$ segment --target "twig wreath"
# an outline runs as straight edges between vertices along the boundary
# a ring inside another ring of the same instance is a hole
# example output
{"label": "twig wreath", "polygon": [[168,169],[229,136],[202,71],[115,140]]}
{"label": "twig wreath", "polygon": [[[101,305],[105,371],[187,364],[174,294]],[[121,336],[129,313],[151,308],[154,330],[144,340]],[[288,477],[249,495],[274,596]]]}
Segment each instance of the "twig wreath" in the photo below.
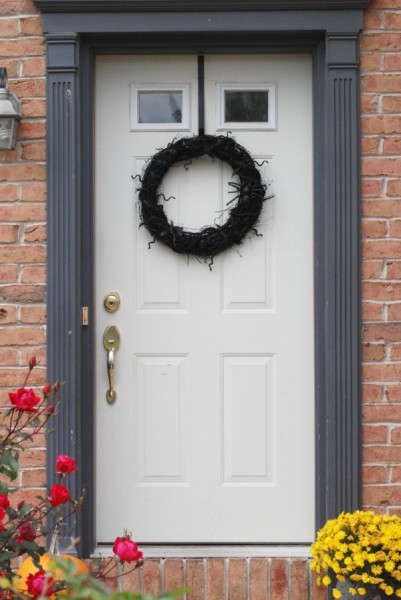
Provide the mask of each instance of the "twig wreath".
{"label": "twig wreath", "polygon": [[[139,191],[139,204],[142,223],[154,238],[148,247],[157,240],[177,253],[213,259],[214,256],[236,244],[241,244],[250,231],[258,235],[255,225],[261,213],[266,194],[266,186],[262,181],[260,173],[248,151],[229,136],[202,135],[194,137],[185,137],[173,142],[153,155],[145,170]],[[172,165],[182,161],[186,170],[194,159],[205,155],[219,159],[229,164],[233,170],[233,176],[238,176],[239,181],[229,183],[234,189],[235,197],[227,203],[228,218],[220,225],[205,226],[197,231],[190,231],[169,221],[159,200],[161,198],[166,199],[159,189],[165,175]]]}

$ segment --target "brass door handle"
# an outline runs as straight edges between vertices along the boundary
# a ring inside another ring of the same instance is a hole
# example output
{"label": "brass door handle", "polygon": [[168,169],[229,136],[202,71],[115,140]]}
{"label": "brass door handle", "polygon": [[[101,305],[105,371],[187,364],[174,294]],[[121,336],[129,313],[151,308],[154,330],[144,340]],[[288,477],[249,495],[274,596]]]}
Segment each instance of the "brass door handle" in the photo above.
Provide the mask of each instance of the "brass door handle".
{"label": "brass door handle", "polygon": [[120,346],[120,334],[118,329],[115,325],[106,326],[103,336],[103,344],[107,354],[107,372],[109,384],[109,388],[106,392],[106,399],[109,404],[114,404],[117,398],[117,393],[114,387],[115,351],[116,353]]}
{"label": "brass door handle", "polygon": [[114,360],[114,349],[107,350],[107,369],[109,384],[109,389],[106,394],[106,397],[109,403],[111,403],[111,399],[114,402],[116,398],[116,393],[114,387],[114,369],[115,365]]}

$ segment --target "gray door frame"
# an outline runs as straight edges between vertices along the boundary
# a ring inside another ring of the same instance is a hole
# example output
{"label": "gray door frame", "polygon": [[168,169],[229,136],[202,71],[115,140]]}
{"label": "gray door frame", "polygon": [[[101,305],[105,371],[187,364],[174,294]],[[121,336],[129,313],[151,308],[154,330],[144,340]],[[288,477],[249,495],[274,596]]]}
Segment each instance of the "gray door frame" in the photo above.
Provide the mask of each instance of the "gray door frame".
{"label": "gray door frame", "polygon": [[[54,431],[49,437],[48,465],[49,483],[53,483],[54,463],[57,452],[77,457],[80,468],[73,480],[73,493],[85,487],[86,497],[77,531],[81,539],[80,552],[89,556],[96,544],[94,482],[94,385],[93,220],[92,145],[93,57],[100,53],[310,52],[314,58],[314,206],[316,394],[316,528],[343,510],[354,510],[360,507],[361,495],[360,414],[360,297],[359,98],[359,36],[363,22],[363,10],[368,0],[118,0],[33,0],[42,12],[47,47],[48,163],[48,378],[65,380],[62,403]],[[89,325],[82,324],[82,307],[89,308]]]}

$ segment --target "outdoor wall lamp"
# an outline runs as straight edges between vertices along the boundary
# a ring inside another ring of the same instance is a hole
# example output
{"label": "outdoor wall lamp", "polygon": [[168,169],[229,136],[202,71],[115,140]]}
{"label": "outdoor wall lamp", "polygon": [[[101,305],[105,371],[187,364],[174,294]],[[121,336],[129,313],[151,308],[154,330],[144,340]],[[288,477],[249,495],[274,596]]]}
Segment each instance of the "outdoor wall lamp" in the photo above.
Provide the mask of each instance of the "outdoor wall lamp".
{"label": "outdoor wall lamp", "polygon": [[8,85],[7,68],[0,68],[0,150],[10,150],[15,148],[18,128],[21,117],[21,103],[15,94],[8,90]]}

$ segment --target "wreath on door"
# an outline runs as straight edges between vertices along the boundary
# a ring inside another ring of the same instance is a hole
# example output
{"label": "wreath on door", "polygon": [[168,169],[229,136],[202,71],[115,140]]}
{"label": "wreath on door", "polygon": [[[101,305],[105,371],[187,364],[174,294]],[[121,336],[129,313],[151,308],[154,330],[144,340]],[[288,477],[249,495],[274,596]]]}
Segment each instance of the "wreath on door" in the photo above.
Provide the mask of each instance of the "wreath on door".
{"label": "wreath on door", "polygon": [[[193,137],[185,137],[173,142],[153,155],[145,170],[139,191],[139,203],[141,222],[153,237],[151,244],[158,241],[177,253],[212,259],[218,254],[236,244],[241,244],[249,232],[259,235],[255,226],[260,216],[266,195],[266,186],[262,181],[257,165],[246,149],[236,142],[234,138],[227,136],[202,135]],[[224,161],[232,167],[234,176],[238,176],[238,181],[230,182],[235,195],[227,205],[227,217],[223,223],[206,226],[196,231],[190,231],[168,219],[160,200],[167,200],[160,191],[163,178],[172,165],[183,161],[184,168],[188,169],[193,160],[206,155]]]}

